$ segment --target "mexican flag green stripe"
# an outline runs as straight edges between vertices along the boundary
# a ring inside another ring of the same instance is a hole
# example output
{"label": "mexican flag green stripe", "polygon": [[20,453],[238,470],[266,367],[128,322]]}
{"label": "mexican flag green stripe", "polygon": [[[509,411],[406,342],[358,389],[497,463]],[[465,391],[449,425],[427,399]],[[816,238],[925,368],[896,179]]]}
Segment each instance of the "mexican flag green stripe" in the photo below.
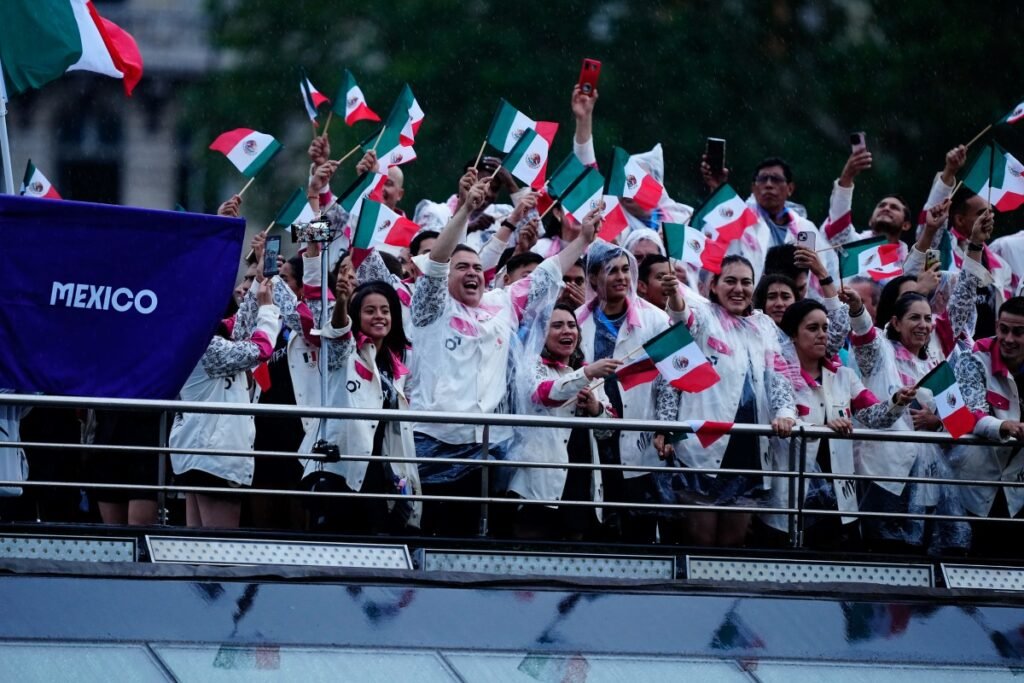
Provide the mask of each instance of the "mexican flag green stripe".
{"label": "mexican flag green stripe", "polygon": [[933,394],[937,412],[947,432],[955,438],[959,437],[972,431],[976,421],[974,415],[967,406],[965,402],[954,372],[948,362],[943,361],[926,375],[919,383],[919,387],[930,390]]}
{"label": "mexican flag green stripe", "polygon": [[505,153],[509,152],[526,130],[535,129],[536,123],[502,98],[492,121],[487,137],[489,144]]}

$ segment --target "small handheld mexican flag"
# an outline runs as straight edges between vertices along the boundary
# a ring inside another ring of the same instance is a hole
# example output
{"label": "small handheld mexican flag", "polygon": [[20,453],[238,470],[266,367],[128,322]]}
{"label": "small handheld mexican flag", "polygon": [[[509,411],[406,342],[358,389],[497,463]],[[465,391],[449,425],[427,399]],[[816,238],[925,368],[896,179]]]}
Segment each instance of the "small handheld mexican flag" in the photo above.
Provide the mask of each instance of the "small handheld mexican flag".
{"label": "small handheld mexican flag", "polygon": [[732,241],[741,237],[747,229],[757,224],[758,218],[752,209],[744,202],[730,185],[724,183],[710,196],[691,218],[690,225],[714,240],[727,246]]}
{"label": "small handheld mexican flag", "polygon": [[528,129],[536,129],[536,122],[528,117],[502,98],[496,111],[487,135],[487,140],[489,144],[505,153],[509,152],[516,143]]}
{"label": "small handheld mexican flag", "polygon": [[546,187],[547,194],[553,199],[558,199],[564,196],[584,175],[588,169],[578,158],[575,154],[569,154],[559,165],[548,180]]}
{"label": "small handheld mexican flag", "polygon": [[619,368],[616,372],[620,385],[627,390],[642,383],[653,381],[660,372],[671,385],[677,389],[690,393],[700,392],[716,384],[721,378],[683,323],[677,323],[642,345],[646,356],[628,365]]}
{"label": "small handheld mexican flag", "polygon": [[721,243],[709,239],[701,232],[691,227],[675,223],[663,223],[663,228],[667,252],[669,257],[716,274],[721,273],[721,264],[726,252],[727,247]]}
{"label": "small handheld mexican flag", "polygon": [[274,224],[282,226],[289,226],[298,223],[307,223],[315,219],[317,215],[310,205],[304,189],[300,187],[295,190],[287,201],[280,210],[274,220]]}
{"label": "small handheld mexican flag", "polygon": [[310,81],[304,69],[300,67],[300,89],[307,114],[314,125],[317,123],[318,109],[322,104],[330,104],[330,100],[317,90]]}
{"label": "small handheld mexican flag", "polygon": [[602,217],[603,221],[597,237],[609,243],[613,242],[629,225],[625,212],[618,198],[610,195],[603,196],[604,206]]}
{"label": "small handheld mexican flag", "polygon": [[249,178],[254,178],[280,150],[281,146],[272,136],[252,129],[239,128],[224,133],[219,136],[210,144],[209,149],[220,152],[226,156],[242,174]]}
{"label": "small handheld mexican flag", "polygon": [[604,178],[597,170],[591,167],[587,167],[584,173],[572,189],[562,197],[561,201],[564,209],[570,215],[580,224],[588,213],[599,206],[602,200],[604,184]]}
{"label": "small handheld mexican flag", "polygon": [[550,143],[535,130],[528,128],[502,161],[502,166],[506,168],[517,178],[535,189],[540,189],[544,184],[544,176],[550,148]]}
{"label": "small handheld mexican flag", "polygon": [[608,185],[608,194],[631,199],[639,206],[645,210],[652,210],[657,207],[664,193],[664,187],[649,173],[645,170],[622,148],[614,147],[613,157]]}
{"label": "small handheld mexican flag", "polygon": [[367,199],[363,203],[356,229],[352,239],[352,247],[367,250],[383,245],[389,245],[397,247],[407,247],[420,228],[417,224],[392,210],[382,203]]}
{"label": "small handheld mexican flag", "polygon": [[61,197],[50,182],[34,165],[30,158],[27,163],[26,170],[20,190],[20,194],[26,196],[51,199],[61,199]]}
{"label": "small handheld mexican flag", "polygon": [[1024,118],[1024,101],[1022,101],[1008,114],[1004,117],[997,123],[1006,124],[1014,124]]}
{"label": "small handheld mexican flag", "polygon": [[346,125],[351,126],[357,121],[364,120],[379,122],[380,118],[368,105],[362,90],[357,84],[349,69],[345,69],[341,86],[335,99],[333,109],[334,113],[343,117]]}
{"label": "small handheld mexican flag", "polygon": [[701,445],[706,448],[730,431],[734,423],[728,422],[719,422],[699,420],[688,420],[687,422],[693,431]]}
{"label": "small handheld mexican flag", "polygon": [[392,108],[385,123],[388,128],[395,129],[401,145],[412,146],[425,116],[416,99],[409,85],[405,84]]}
{"label": "small handheld mexican flag", "polygon": [[382,201],[382,189],[388,178],[386,174],[374,172],[367,172],[357,178],[338,198],[339,205],[351,215],[357,214],[364,199],[368,198],[375,201]]}
{"label": "small handheld mexican flag", "polygon": [[836,249],[839,253],[840,278],[843,279],[859,275],[869,277],[876,281],[880,281],[898,276],[904,273],[900,259],[900,244],[888,244],[886,238],[882,236],[878,236],[847,243]]}
{"label": "small handheld mexican flag", "polygon": [[975,416],[966,405],[960,388],[953,370],[947,361],[943,361],[918,382],[918,387],[930,390],[933,394],[938,414],[946,431],[955,438],[959,437],[972,431],[976,422]]}
{"label": "small handheld mexican flag", "polygon": [[999,211],[1012,211],[1024,204],[1024,168],[1020,162],[995,142],[991,142],[982,149],[963,181],[964,185],[980,196],[987,198],[990,194],[992,206]]}

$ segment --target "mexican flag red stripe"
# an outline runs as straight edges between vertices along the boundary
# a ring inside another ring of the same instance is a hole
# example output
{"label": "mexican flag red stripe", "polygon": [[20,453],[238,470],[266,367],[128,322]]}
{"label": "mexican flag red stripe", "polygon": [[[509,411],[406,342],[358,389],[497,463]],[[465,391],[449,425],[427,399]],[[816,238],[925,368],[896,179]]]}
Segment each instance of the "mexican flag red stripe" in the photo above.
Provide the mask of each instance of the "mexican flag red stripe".
{"label": "mexican flag red stripe", "polygon": [[357,248],[370,249],[384,244],[399,247],[408,247],[412,239],[419,230],[417,224],[392,210],[380,202],[366,199],[363,203],[355,233],[352,238],[352,245]]}
{"label": "mexican flag red stripe", "polygon": [[621,148],[615,146],[607,193],[617,196],[631,199],[644,210],[652,210],[657,207],[664,193],[664,187],[652,176],[646,171]]}
{"label": "mexican flag red stripe", "polygon": [[724,184],[715,191],[694,215],[690,222],[691,226],[710,236],[713,240],[726,244],[742,236],[744,232],[758,222],[757,216],[728,184]]}

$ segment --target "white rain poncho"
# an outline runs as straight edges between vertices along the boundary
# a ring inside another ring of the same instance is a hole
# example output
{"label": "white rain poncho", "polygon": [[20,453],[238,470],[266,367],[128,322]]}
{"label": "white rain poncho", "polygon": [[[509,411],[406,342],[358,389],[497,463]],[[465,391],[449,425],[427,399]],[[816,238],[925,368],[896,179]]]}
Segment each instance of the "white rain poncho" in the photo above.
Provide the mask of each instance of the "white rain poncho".
{"label": "white rain poncho", "polygon": [[[552,313],[559,291],[555,289],[533,303],[525,313],[520,335],[523,345],[511,355],[514,366],[515,405],[518,413],[524,415],[569,417],[576,414],[575,395],[590,383],[581,368],[576,370],[545,358],[543,352]],[[550,429],[535,427],[516,428],[507,456],[510,461],[560,463],[575,461],[600,464],[594,432],[586,429],[586,417],[580,417],[580,431],[567,428]],[[546,500],[581,499],[565,489],[570,476],[568,469],[512,467],[509,490],[527,499]],[[604,499],[600,470],[594,470],[590,477],[587,499],[598,501]],[[599,386],[592,390],[600,403],[606,406],[603,417],[610,417],[610,412],[603,389]],[[613,433],[605,431],[595,435],[607,439]],[[570,455],[569,447],[580,448],[579,452]]]}
{"label": "white rain poncho", "polygon": [[[698,393],[677,392],[659,378],[657,393],[659,419],[671,421],[700,420],[731,423],[768,425],[776,418],[797,418],[792,383],[784,376],[787,364],[781,353],[777,328],[773,320],[758,310],[744,316],[735,316],[716,303],[688,302],[686,323],[693,337],[721,377],[715,385]],[[769,438],[744,435],[724,435],[705,447],[697,437],[689,436],[675,444],[675,458],[685,471],[676,474],[669,486],[662,480],[662,492],[672,491],[672,497],[682,501],[724,505],[765,502],[771,483],[771,476],[701,474],[686,472],[685,468],[711,468],[771,470],[772,462]]]}

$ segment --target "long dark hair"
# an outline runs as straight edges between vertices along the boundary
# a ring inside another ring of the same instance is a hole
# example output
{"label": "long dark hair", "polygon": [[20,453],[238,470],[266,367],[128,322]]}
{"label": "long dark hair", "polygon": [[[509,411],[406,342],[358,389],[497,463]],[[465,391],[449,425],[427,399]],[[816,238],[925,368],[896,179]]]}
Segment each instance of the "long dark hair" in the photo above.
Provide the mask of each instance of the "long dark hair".
{"label": "long dark hair", "polygon": [[908,282],[916,282],[918,278],[914,275],[902,275],[896,277],[891,280],[883,287],[879,296],[876,308],[876,326],[884,329],[886,325],[893,315],[896,302],[900,297],[900,289],[902,285]]}
{"label": "long dark hair", "polygon": [[[577,323],[577,333],[578,335],[576,347],[568,358],[567,365],[575,370],[582,367],[584,359],[580,347],[582,339],[582,335],[579,329],[578,322],[575,313],[575,309],[569,304],[559,302],[554,305],[551,316],[549,316],[548,327],[550,327],[550,320],[554,312],[561,310],[569,313],[573,321]],[[551,357],[547,349],[546,343],[547,339],[547,330],[545,330],[545,342],[541,352],[542,357],[550,359]]]}
{"label": "long dark hair", "polygon": [[[382,281],[372,281],[361,284],[357,287],[349,304],[349,314],[352,326],[353,335],[362,331],[360,313],[362,304],[367,295],[378,294],[385,298],[389,306],[391,317],[391,329],[383,340],[381,352],[376,354],[376,361],[379,369],[393,376],[395,371],[391,359],[391,354],[395,355],[398,359],[404,361],[409,341],[404,331],[402,316],[402,306],[397,294],[391,285]],[[388,350],[392,353],[383,353]]]}
{"label": "long dark hair", "polygon": [[[718,305],[721,305],[714,290],[715,286],[718,282],[722,273],[728,265],[739,263],[750,269],[752,278],[755,271],[750,261],[746,258],[738,254],[734,254],[725,257],[722,261],[721,268],[718,273],[714,274],[710,282],[708,297],[710,301]],[[744,315],[750,315],[752,307],[748,305],[748,309],[744,311]]]}
{"label": "long dark hair", "polygon": [[[894,305],[891,317],[899,319],[906,315],[912,305],[919,301],[930,305],[927,297],[915,292],[906,292],[897,299]],[[886,328],[886,335],[889,340],[894,341],[901,341],[901,336],[894,326],[890,325]],[[926,357],[924,346],[919,354],[922,358]]]}
{"label": "long dark hair", "polygon": [[797,296],[797,290],[796,285],[792,278],[784,274],[777,272],[765,273],[760,280],[754,292],[752,304],[755,309],[764,310],[767,301],[768,291],[771,285],[776,284],[781,284],[789,288],[793,296],[794,302],[796,302]]}
{"label": "long dark hair", "polygon": [[792,339],[796,337],[801,323],[812,311],[819,310],[828,314],[825,306],[818,301],[811,299],[804,299],[794,303],[786,310],[780,323],[780,327],[785,334]]}

